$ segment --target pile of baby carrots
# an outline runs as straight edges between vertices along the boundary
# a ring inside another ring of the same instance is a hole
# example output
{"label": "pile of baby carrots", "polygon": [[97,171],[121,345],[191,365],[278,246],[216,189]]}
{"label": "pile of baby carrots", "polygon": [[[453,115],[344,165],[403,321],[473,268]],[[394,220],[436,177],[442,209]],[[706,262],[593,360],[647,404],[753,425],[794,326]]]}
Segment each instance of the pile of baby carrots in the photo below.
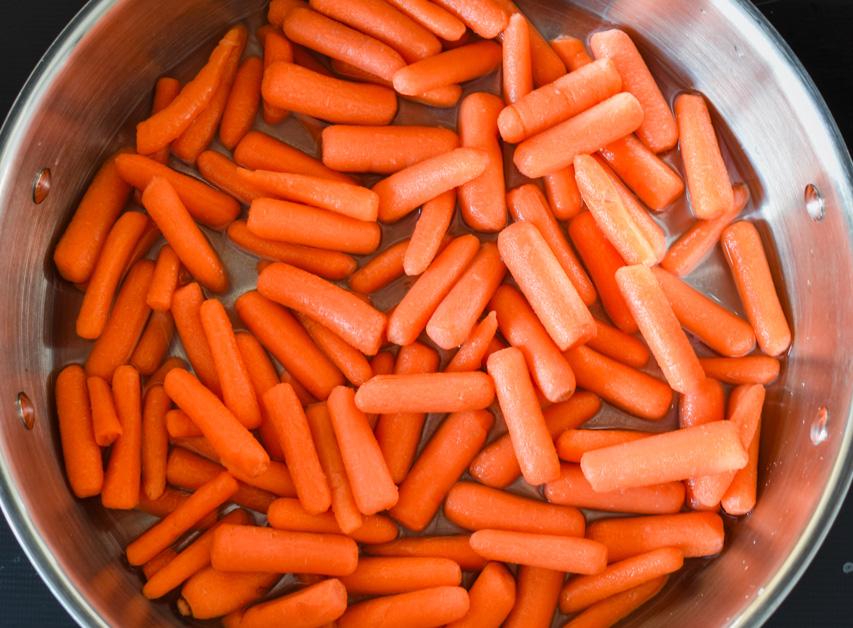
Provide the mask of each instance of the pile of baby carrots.
{"label": "pile of baby carrots", "polygon": [[[116,509],[137,509],[160,519],[125,549],[128,563],[144,572],[143,594],[153,600],[172,594],[182,616],[221,618],[225,627],[486,627],[610,626],[655,596],[686,559],[718,555],[726,545],[722,513],[746,516],[755,506],[760,426],[766,386],[775,379],[792,338],[757,229],[739,216],[749,199],[744,184],[732,184],[705,99],[685,92],[670,107],[630,37],[618,28],[593,33],[587,43],[564,35],[548,42],[509,0],[272,0],[263,28],[232,27],[190,81],[158,80],[151,116],[137,125],[137,145],[112,154],[97,172],[54,251],[57,272],[83,292],[75,330],[93,344],[84,364],[65,365],[55,380],[56,401],[65,467],[73,494]],[[691,286],[688,276],[720,242],[747,321]],[[207,237],[223,230],[230,245],[258,258],[255,289],[238,295],[228,292],[235,272]],[[423,121],[437,108],[458,107],[457,128],[393,125],[401,98],[416,103]],[[695,222],[671,244],[651,212],[665,212],[687,193]],[[274,132],[290,116],[318,134],[320,160],[284,142]],[[649,425],[647,431],[588,425],[605,403]],[[501,69],[502,95],[473,91],[464,84]],[[396,285],[404,296],[380,312],[370,297]],[[655,426],[676,400],[678,428],[661,433]],[[684,177],[658,155],[677,150]],[[528,182],[507,191],[508,169]],[[444,415],[435,430],[424,430],[428,414]],[[408,216],[407,233],[390,226]]]}

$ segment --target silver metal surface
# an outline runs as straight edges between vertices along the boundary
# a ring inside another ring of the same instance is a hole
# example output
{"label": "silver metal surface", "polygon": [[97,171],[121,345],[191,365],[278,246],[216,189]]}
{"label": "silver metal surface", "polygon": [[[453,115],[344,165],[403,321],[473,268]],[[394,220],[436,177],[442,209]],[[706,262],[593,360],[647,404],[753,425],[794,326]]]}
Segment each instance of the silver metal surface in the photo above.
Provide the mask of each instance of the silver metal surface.
{"label": "silver metal surface", "polygon": [[[737,0],[575,0],[571,2],[517,1],[547,38],[563,34],[586,38],[589,32],[615,23],[632,33],[669,98],[688,87],[703,93],[711,103],[731,172],[747,184],[753,197],[745,216],[759,226],[796,339],[779,379],[769,388],[763,425],[758,508],[748,517],[729,523],[725,554],[672,580],[661,598],[633,618],[629,625],[758,625],[769,616],[802,573],[828,530],[853,475],[851,403],[853,396],[853,328],[850,284],[853,271],[853,168],[838,132],[813,85],[786,46],[753,8]],[[149,106],[150,88],[157,76],[182,63],[234,21],[262,10],[263,0],[144,0],[112,0],[91,3],[69,26],[31,78],[0,135],[0,232],[6,245],[0,252],[0,291],[4,296],[0,327],[6,349],[0,361],[0,502],[25,550],[60,601],[82,626],[144,626],[178,623],[168,604],[147,602],[141,595],[139,576],[121,562],[125,545],[143,526],[137,514],[107,515],[96,500],[73,500],[64,477],[53,411],[52,387],[57,370],[86,350],[73,333],[79,294],[56,276],[51,257],[53,246],[101,158],[133,137],[129,120]],[[732,288],[726,289],[720,254],[688,278],[736,310],[743,311]],[[44,167],[52,171],[52,190],[40,205],[33,203],[31,182]],[[28,431],[18,417],[17,398],[23,391],[33,403],[34,427]],[[673,237],[690,222],[681,206],[664,219]],[[810,185],[819,191],[823,219],[814,222],[804,192]],[[831,418],[813,445],[813,425],[823,407]],[[418,109],[404,105],[407,115],[418,116]],[[680,170],[676,155],[665,158]]]}

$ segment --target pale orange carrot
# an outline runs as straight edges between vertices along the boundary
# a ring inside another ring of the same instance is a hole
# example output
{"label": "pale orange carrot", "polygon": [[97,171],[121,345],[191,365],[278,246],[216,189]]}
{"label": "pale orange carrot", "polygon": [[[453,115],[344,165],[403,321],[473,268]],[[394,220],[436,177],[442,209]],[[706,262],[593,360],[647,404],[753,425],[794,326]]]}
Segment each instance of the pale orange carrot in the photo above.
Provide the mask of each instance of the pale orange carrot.
{"label": "pale orange carrot", "polygon": [[502,50],[503,56],[502,70],[504,99],[509,104],[514,103],[533,91],[533,82],[530,35],[529,25],[525,17],[520,13],[511,15],[507,27],[503,32]]}

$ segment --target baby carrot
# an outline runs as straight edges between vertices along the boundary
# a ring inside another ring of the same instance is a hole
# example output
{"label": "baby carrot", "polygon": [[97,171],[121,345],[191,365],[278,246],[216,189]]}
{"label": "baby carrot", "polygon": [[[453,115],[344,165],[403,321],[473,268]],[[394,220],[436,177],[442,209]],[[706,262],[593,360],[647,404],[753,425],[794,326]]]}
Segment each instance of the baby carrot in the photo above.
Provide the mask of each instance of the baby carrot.
{"label": "baby carrot", "polygon": [[577,185],[573,164],[547,175],[543,178],[546,196],[554,216],[559,220],[564,221],[570,220],[581,212],[582,206],[582,199]]}
{"label": "baby carrot", "polygon": [[667,582],[668,576],[662,576],[648,582],[612,596],[598,602],[576,616],[569,622],[562,628],[600,628],[613,625],[623,618],[627,616],[658,594]]}
{"label": "baby carrot", "polygon": [[424,160],[397,172],[376,184],[373,189],[379,196],[379,220],[386,222],[395,222],[426,202],[451,189],[473,180],[482,174],[490,163],[488,154],[483,150],[463,147]]}
{"label": "baby carrot", "polygon": [[98,260],[106,238],[124,207],[130,195],[131,185],[127,183],[118,171],[117,157],[132,151],[128,148],[124,148],[107,158],[92,180],[65,231],[54,249],[53,258],[60,275],[70,282],[80,283],[89,280]]}
{"label": "baby carrot", "polygon": [[262,59],[255,54],[244,58],[237,71],[220,121],[219,134],[220,141],[226,149],[232,151],[249,130],[254,122],[260,103],[260,95],[264,64]]}
{"label": "baby carrot", "polygon": [[758,468],[760,424],[760,420],[748,449],[749,461],[745,467],[736,472],[729,486],[720,501],[722,508],[727,514],[737,516],[748,514],[754,509],[756,502]]}
{"label": "baby carrot", "polygon": [[334,389],[329,397],[328,408],[331,420],[355,501],[360,511],[366,515],[371,515],[394,506],[398,499],[398,490],[391,477],[375,437],[368,424],[363,412],[355,403],[355,391],[341,386]]}
{"label": "baby carrot", "polygon": [[171,438],[182,438],[199,436],[203,435],[200,429],[184,411],[179,409],[169,409],[165,417],[167,432]]}
{"label": "baby carrot", "polygon": [[458,41],[466,31],[466,26],[456,17],[444,9],[426,0],[387,0],[387,2],[442,39],[448,41]]}
{"label": "baby carrot", "polygon": [[165,390],[172,400],[191,417],[201,429],[204,435],[220,456],[249,476],[257,476],[264,472],[269,465],[269,456],[251,434],[218,399],[214,394],[205,388],[197,378],[182,369],[174,369],[167,374],[164,384]]}
{"label": "baby carrot", "polygon": [[164,359],[170,345],[174,327],[172,313],[152,312],[144,330],[129,360],[130,364],[137,368],[142,375],[150,375],[155,372]]}
{"label": "baby carrot", "polygon": [[471,548],[468,535],[456,535],[452,536],[424,536],[400,538],[386,543],[365,545],[364,550],[368,556],[418,556],[447,558],[459,564],[463,571],[479,571],[484,567],[487,561],[474,552]]}
{"label": "baby carrot", "polygon": [[165,108],[137,125],[137,152],[141,155],[149,155],[168,145],[180,136],[205,109],[211,100],[224,75],[226,66],[235,48],[240,47],[245,40],[245,27],[240,25],[231,29],[218,44],[210,56],[206,64],[191,81],[186,84],[176,98]]}
{"label": "baby carrot", "polygon": [[272,460],[267,471],[258,476],[252,477],[246,475],[230,464],[224,461],[229,473],[241,482],[251,487],[257,488],[277,496],[288,497],[296,495],[296,491],[292,475],[284,463]]}
{"label": "baby carrot", "polygon": [[[426,414],[421,412],[410,413],[382,414],[376,423],[374,431],[393,481],[398,485],[403,481],[410,469],[415,458],[420,441]],[[435,350],[417,342],[400,348],[393,372],[399,375],[422,373],[434,373],[438,370],[439,356]]]}
{"label": "baby carrot", "polygon": [[615,406],[631,414],[645,419],[654,420],[662,418],[668,411],[672,401],[672,390],[667,383],[629,366],[601,354],[584,345],[564,353],[575,374],[577,385],[598,395]]}
{"label": "baby carrot", "polygon": [[91,408],[91,417],[94,439],[98,446],[106,447],[112,444],[122,433],[122,428],[117,416],[110,384],[102,378],[96,376],[87,378],[85,383],[88,396],[88,403]]}
{"label": "baby carrot", "polygon": [[358,406],[362,412],[380,413],[426,412],[460,412],[468,410],[478,410],[488,407],[494,399],[495,390],[491,380],[485,373],[476,371],[457,373],[434,373],[399,375],[383,375],[374,377],[359,388],[355,398]]}
{"label": "baby carrot", "polygon": [[560,477],[556,481],[547,483],[544,489],[546,499],[551,503],[600,511],[645,514],[669,514],[679,512],[684,504],[685,498],[685,488],[683,482],[675,481],[625,489],[601,492],[594,490],[582,473],[580,466],[573,464],[562,464]]}
{"label": "baby carrot", "polygon": [[222,230],[240,214],[240,206],[236,200],[201,181],[172,169],[142,155],[124,154],[116,158],[116,166],[121,177],[137,189],[144,190],[156,176],[168,180],[175,190],[193,219],[216,230]]}
{"label": "baby carrot", "polygon": [[266,170],[307,175],[353,184],[355,183],[353,179],[327,167],[319,160],[271,136],[256,130],[250,130],[240,141],[234,149],[234,161],[244,168],[259,170]]}
{"label": "baby carrot", "polygon": [[[263,66],[264,70],[276,62],[294,62],[293,44],[284,35],[269,25],[257,30],[257,36],[263,48]],[[261,104],[262,113],[265,123],[272,126],[279,124],[291,113],[286,109],[271,104],[263,100]]]}
{"label": "baby carrot", "polygon": [[660,264],[665,269],[679,276],[688,275],[717,243],[723,231],[741,212],[749,199],[749,192],[744,184],[737,184],[733,187],[734,203],[732,208],[713,220],[699,220],[670,247]]}
{"label": "baby carrot", "polygon": [[[533,81],[535,86],[542,86],[553,82],[566,73],[566,66],[537,29],[528,21],[530,48],[532,61]],[[520,9],[510,0],[493,0],[509,16],[521,13]]]}
{"label": "baby carrot", "polygon": [[700,363],[707,377],[716,379],[727,384],[768,384],[778,377],[780,366],[779,360],[765,356],[746,356],[734,358],[701,358]]}
{"label": "baby carrot", "polygon": [[504,628],[549,628],[552,624],[565,574],[561,571],[525,565],[518,565],[516,594],[514,606],[503,624]]}
{"label": "baby carrot", "polygon": [[283,21],[287,13],[294,7],[308,7],[308,2],[305,0],[271,0],[267,13],[267,20],[269,24],[281,30]]}
{"label": "baby carrot", "polygon": [[366,188],[312,176],[260,170],[251,170],[239,169],[239,176],[266,193],[286,200],[298,202],[325,209],[357,219],[367,221],[377,220],[379,199],[375,192]]}
{"label": "baby carrot", "polygon": [[445,240],[447,231],[455,212],[457,195],[455,190],[449,190],[424,204],[412,234],[411,240],[404,253],[403,266],[406,275],[413,276],[422,274],[429,266],[435,258]]}
{"label": "baby carrot", "polygon": [[[565,462],[579,463],[583,454],[588,451],[625,442],[636,440],[650,436],[650,432],[622,429],[567,429],[556,439],[555,444],[559,458]],[[567,467],[563,467],[563,476],[565,476]],[[681,400],[688,396],[684,395]]]}
{"label": "baby carrot", "polygon": [[595,334],[595,326],[591,314],[539,231],[534,225],[527,222],[518,222],[503,230],[498,237],[498,249],[510,272],[556,345],[563,351],[583,343]]}
{"label": "baby carrot", "polygon": [[151,285],[145,302],[156,312],[165,312],[170,309],[173,295],[178,286],[181,265],[179,259],[172,248],[167,244],[160,248]]}
{"label": "baby carrot", "polygon": [[674,108],[677,118],[680,146],[690,198],[690,203],[696,218],[707,220],[715,218],[730,210],[734,201],[731,182],[724,162],[706,103],[702,96],[694,94],[682,94],[676,99]]}
{"label": "baby carrot", "polygon": [[502,51],[503,57],[502,66],[503,92],[505,101],[509,104],[517,102],[533,90],[533,81],[531,51],[530,32],[527,20],[521,13],[516,13],[510,16],[508,25],[503,32]]}
{"label": "baby carrot", "polygon": [[575,378],[570,366],[547,332],[526,300],[516,288],[508,285],[501,285],[496,291],[489,304],[490,309],[497,314],[497,321],[501,332],[511,345],[522,351],[530,374],[539,389],[548,400],[555,403],[567,400],[575,391]]}
{"label": "baby carrot", "polygon": [[249,205],[253,200],[270,195],[259,187],[245,180],[238,172],[239,167],[225,155],[213,150],[207,150],[198,155],[196,167],[203,178],[212,185],[245,205]]}
{"label": "baby carrot", "polygon": [[508,348],[490,356],[487,363],[488,371],[494,381],[497,397],[506,422],[516,456],[525,479],[530,484],[536,486],[556,479],[559,475],[559,463],[553,442],[536,398],[522,352],[514,348]]}
{"label": "baby carrot", "polygon": [[223,292],[228,286],[227,275],[221,260],[192,218],[172,185],[164,178],[154,177],[143,193],[143,204],[187,270],[206,287],[215,292]]}
{"label": "baby carrot", "polygon": [[263,346],[282,364],[287,371],[308,389],[311,394],[321,400],[327,398],[331,390],[336,386],[344,384],[346,380],[340,372],[313,342],[308,334],[288,310],[264,297],[256,291],[250,291],[239,297],[235,303],[235,308],[242,321]]}
{"label": "baby carrot", "polygon": [[427,444],[399,487],[399,501],[388,513],[394,520],[411,530],[421,531],[428,525],[440,508],[449,490],[465,471],[473,458],[483,445],[494,423],[494,416],[485,410],[453,413],[442,423]]}
{"label": "baby carrot", "polygon": [[400,594],[378,597],[349,606],[347,610],[337,621],[338,628],[428,628],[442,626],[460,618],[468,612],[469,604],[467,590],[458,586],[438,586]]}
{"label": "baby carrot", "polygon": [[791,344],[791,332],[785,317],[758,231],[752,224],[745,221],[739,221],[725,228],[722,233],[721,241],[725,255],[749,321],[755,332],[757,343],[764,353],[775,357],[785,352]]}
{"label": "baby carrot", "polygon": [[503,155],[499,141],[497,123],[499,114],[503,108],[503,100],[491,94],[479,92],[466,96],[459,108],[458,119],[459,136],[463,146],[484,150],[488,156],[488,163],[482,174],[461,186],[459,190],[459,197],[462,217],[469,226],[479,231],[497,232],[506,224],[506,204],[503,159]]}
{"label": "baby carrot", "polygon": [[430,318],[468,266],[480,247],[479,241],[475,236],[468,234],[455,239],[447,247],[434,261],[409,290],[389,317],[387,334],[389,341],[402,346],[413,343],[426,326]]}
{"label": "baby carrot", "polygon": [[328,625],[341,617],[347,607],[347,590],[339,579],[330,578],[281,597],[252,606],[244,612],[237,612],[240,623],[230,624],[229,617],[223,618],[223,625],[227,628],[260,628],[273,625],[284,625],[294,628],[308,628]]}
{"label": "baby carrot", "polygon": [[576,156],[592,153],[636,130],[643,119],[643,110],[637,99],[629,93],[619,93],[554,126],[523,141],[516,149],[513,161],[521,173],[531,178],[547,175],[572,164]]}
{"label": "baby carrot", "polygon": [[507,27],[509,16],[508,12],[495,0],[434,0],[434,3],[455,15],[473,31],[484,39],[493,39]]}
{"label": "baby carrot", "polygon": [[459,565],[449,559],[420,557],[361,557],[354,573],[340,578],[349,595],[378,595],[393,594],[419,590],[439,586],[459,586],[461,582],[461,571]]}
{"label": "baby carrot", "polygon": [[175,291],[173,296],[172,311],[176,328],[185,351],[194,371],[203,384],[215,394],[221,394],[221,387],[210,347],[203,329],[200,316],[200,309],[204,300],[199,283],[193,282]]}
{"label": "baby carrot", "polygon": [[747,455],[738,435],[737,427],[728,421],[718,421],[707,424],[654,435],[647,438],[587,452],[582,456],[581,465],[584,475],[595,491],[603,492],[682,480],[699,475],[710,475],[743,468],[747,462]]}
{"label": "baby carrot", "polygon": [[579,537],[487,529],[475,531],[469,540],[475,552],[488,559],[581,574],[596,574],[604,571],[607,564],[607,547],[602,543]]}
{"label": "baby carrot", "polygon": [[278,62],[273,64],[265,71],[262,86],[262,94],[265,100],[284,108],[309,115],[332,123],[385,125],[389,123],[397,112],[397,100],[393,91],[384,87],[349,82],[325,76],[291,63]]}
{"label": "baby carrot", "polygon": [[56,378],[55,395],[61,442],[66,473],[73,492],[79,499],[100,494],[104,483],[104,473],[101,452],[95,437],[92,414],[87,386],[87,377],[82,367],[73,364],[64,368]]}
{"label": "baby carrot", "polygon": [[499,628],[510,612],[515,602],[516,596],[516,582],[509,570],[499,562],[491,562],[486,565],[469,590],[469,610],[464,617],[454,622],[447,624],[447,628]]}
{"label": "baby carrot", "polygon": [[[416,96],[401,95],[401,97],[409,101],[440,108],[452,108],[458,103],[462,95],[462,88],[456,84],[442,86]],[[393,83],[375,75],[338,60],[332,60],[331,65],[336,74],[355,81],[374,84],[393,89]]]}
{"label": "baby carrot", "polygon": [[177,552],[170,547],[164,550],[154,558],[143,565],[141,567],[146,580],[150,580],[155,575],[177,556]]}
{"label": "baby carrot", "polygon": [[708,512],[686,512],[677,514],[605,519],[598,520],[590,524],[587,529],[587,537],[602,542],[607,546],[609,563],[617,561],[663,547],[672,547],[682,550],[685,558],[717,555],[723,548],[725,534],[722,520],[719,514]]}
{"label": "baby carrot", "polygon": [[564,63],[569,72],[573,72],[586,65],[593,63],[593,59],[589,55],[586,50],[583,42],[576,38],[568,36],[562,35],[560,37],[550,40],[550,45]]}
{"label": "baby carrot", "polygon": [[679,401],[679,427],[685,428],[725,419],[725,398],[723,388],[718,380],[708,377],[696,391],[682,396]]}
{"label": "baby carrot", "polygon": [[[336,514],[331,510],[318,514],[308,514],[296,498],[279,498],[270,505],[267,515],[270,526],[277,529],[317,533],[340,534],[345,534],[336,521]],[[382,543],[394,540],[398,534],[397,525],[388,517],[381,515],[372,515],[363,518],[362,522],[347,535],[360,543]]]}
{"label": "baby carrot", "polygon": [[249,230],[246,221],[237,220],[229,225],[226,234],[233,243],[255,255],[287,263],[330,280],[339,280],[351,275],[357,267],[357,263],[353,257],[344,253],[271,240],[256,236]]}
{"label": "baby carrot", "polygon": [[639,369],[647,364],[650,354],[649,350],[641,340],[599,320],[595,319],[597,336],[586,343],[587,347],[630,366]]}
{"label": "baby carrot", "polygon": [[662,268],[653,268],[652,270],[681,325],[689,332],[720,354],[730,357],[742,356],[751,351],[755,344],[755,335],[750,325],[732,313]]}
{"label": "baby carrot", "polygon": [[410,242],[408,238],[389,247],[369,260],[365,265],[350,276],[349,285],[352,290],[364,294],[369,294],[381,289],[399,277],[405,275],[404,264],[405,253]]}
{"label": "baby carrot", "polygon": [[207,566],[189,578],[184,584],[176,604],[178,611],[182,616],[200,619],[210,619],[237,612],[263,597],[280,578],[282,574],[263,572],[227,572],[219,571]]}
{"label": "baby carrot", "polygon": [[225,525],[216,530],[211,553],[211,566],[218,571],[294,573],[293,572],[334,576],[348,575],[356,569],[358,550],[355,540],[339,535],[305,533],[250,526]]}
{"label": "baby carrot", "polygon": [[503,140],[516,144],[575,116],[618,93],[622,85],[622,81],[612,61],[606,59],[595,62],[575,72],[562,76],[555,81],[537,89],[509,105],[502,111],[498,119],[498,124]]}
{"label": "baby carrot", "polygon": [[659,211],[664,209],[680,196],[684,189],[684,184],[679,175],[674,171],[633,135],[629,135],[608,145],[599,151],[611,168],[630,189],[647,205],[652,209]]}
{"label": "baby carrot", "polygon": [[378,225],[374,222],[360,220],[334,212],[288,201],[268,198],[261,198],[252,202],[247,223],[248,230],[256,236],[265,239],[298,244],[347,253],[362,254],[372,254],[379,245],[381,233]]}
{"label": "baby carrot", "polygon": [[172,356],[164,361],[159,367],[157,371],[148,378],[144,387],[144,392],[154,386],[162,384],[166,374],[174,368],[186,368],[189,366],[183,358],[176,356]]}
{"label": "baby carrot", "polygon": [[491,41],[480,41],[450,50],[416,62],[397,71],[393,77],[393,84],[396,91],[403,95],[416,96],[442,86],[462,83],[494,72],[500,65],[502,52],[500,46]]}
{"label": "baby carrot", "polygon": [[477,320],[507,273],[497,246],[490,242],[484,242],[466,270],[438,306],[430,318],[426,328],[427,335],[440,347],[448,350],[462,344],[476,324]]}
{"label": "baby carrot", "polygon": [[304,314],[297,314],[297,318],[318,346],[353,385],[359,386],[372,377],[373,372],[365,356],[359,351],[348,344],[338,335],[319,323]]}
{"label": "baby carrot", "polygon": [[259,401],[249,376],[247,368],[237,344],[233,328],[223,305],[216,299],[208,299],[201,304],[199,314],[202,326],[210,348],[220,384],[225,405],[243,425],[249,429],[257,429],[262,422]]}
{"label": "baby carrot", "polygon": [[103,332],[95,343],[86,360],[85,367],[88,376],[96,375],[106,379],[111,379],[117,367],[128,362],[143,331],[150,311],[145,301],[154,271],[154,262],[142,259],[131,268],[119,292],[110,316]]}
{"label": "baby carrot", "polygon": [[307,315],[336,333],[348,343],[365,354],[374,355],[380,349],[386,324],[386,316],[349,292],[313,274],[283,263],[275,263],[266,268],[258,277],[258,290],[262,295],[296,311]]}
{"label": "baby carrot", "polygon": [[679,138],[678,127],[670,108],[631,38],[623,31],[615,29],[594,33],[590,39],[590,47],[596,59],[607,58],[612,59],[623,81],[623,89],[637,98],[641,105],[644,113],[642,124],[637,131],[638,138],[654,152],[659,153],[675,146]]}
{"label": "baby carrot", "polygon": [[[509,434],[507,433],[498,438],[482,450],[469,467],[469,473],[481,483],[494,488],[504,488],[516,480],[522,474]],[[601,408],[601,402],[596,395],[585,391],[578,391],[566,401],[552,405],[544,409],[543,414],[550,435],[553,440],[565,430],[577,427],[596,415]]]}
{"label": "baby carrot", "polygon": [[596,301],[597,294],[589,278],[568,243],[549,206],[545,196],[539,187],[533,184],[526,184],[507,192],[507,201],[511,214],[516,221],[532,223],[538,230],[586,305],[590,305]]}
{"label": "baby carrot", "polygon": [[486,350],[490,342],[494,337],[498,327],[497,314],[493,311],[480,321],[444,369],[445,372],[461,372],[479,370],[482,366]]}
{"label": "baby carrot", "polygon": [[163,518],[171,512],[188,498],[190,493],[167,486],[162,495],[158,498],[153,500],[148,499],[144,493],[140,493],[140,500],[135,509],[158,518]]}
{"label": "baby carrot", "polygon": [[144,214],[137,212],[126,212],[116,220],[105,240],[99,257],[90,277],[77,319],[76,328],[78,336],[88,339],[97,339],[101,334],[108,319],[115,294],[129,262],[135,246],[151,221]]}

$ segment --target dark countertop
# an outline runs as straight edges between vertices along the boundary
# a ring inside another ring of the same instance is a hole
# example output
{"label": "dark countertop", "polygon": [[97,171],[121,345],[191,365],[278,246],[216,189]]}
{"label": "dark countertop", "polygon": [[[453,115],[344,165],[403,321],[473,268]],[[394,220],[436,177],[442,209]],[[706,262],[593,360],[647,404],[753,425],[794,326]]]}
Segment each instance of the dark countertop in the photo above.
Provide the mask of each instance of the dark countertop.
{"label": "dark countertop", "polygon": [[[853,0],[753,0],[785,39],[808,70],[823,96],[849,146],[853,140],[853,109],[850,105],[853,46],[850,38],[853,31]],[[849,496],[825,542],[799,583],[766,625],[770,628],[793,626],[853,626],[853,499]],[[0,57],[3,70],[0,85],[0,115],[4,117],[31,70],[59,32],[83,4],[83,0],[6,0],[0,4]],[[76,625],[53,597],[31,566],[4,519],[0,517],[0,624],[6,628],[71,627]]]}

